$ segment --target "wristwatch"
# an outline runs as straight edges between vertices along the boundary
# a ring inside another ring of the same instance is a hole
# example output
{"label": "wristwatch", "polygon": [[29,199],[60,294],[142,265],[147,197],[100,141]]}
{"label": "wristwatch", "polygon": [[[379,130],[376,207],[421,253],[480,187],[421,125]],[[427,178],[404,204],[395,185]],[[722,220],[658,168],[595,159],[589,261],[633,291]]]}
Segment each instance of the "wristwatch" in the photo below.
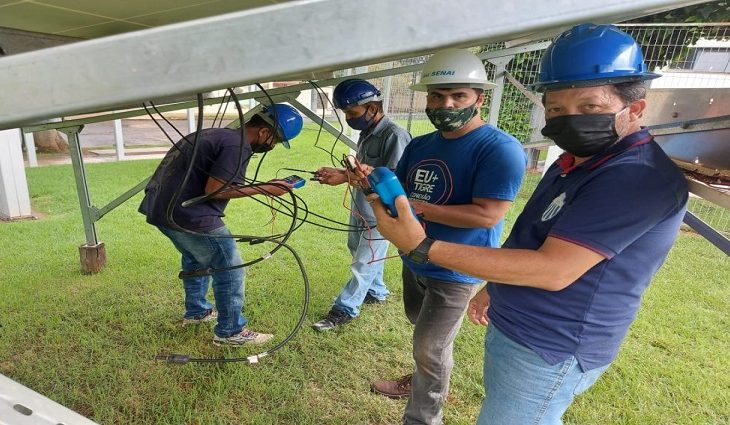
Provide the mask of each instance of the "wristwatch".
{"label": "wristwatch", "polygon": [[427,237],[414,249],[407,254],[407,258],[417,264],[426,264],[429,260],[428,253],[432,245],[435,241],[434,239]]}

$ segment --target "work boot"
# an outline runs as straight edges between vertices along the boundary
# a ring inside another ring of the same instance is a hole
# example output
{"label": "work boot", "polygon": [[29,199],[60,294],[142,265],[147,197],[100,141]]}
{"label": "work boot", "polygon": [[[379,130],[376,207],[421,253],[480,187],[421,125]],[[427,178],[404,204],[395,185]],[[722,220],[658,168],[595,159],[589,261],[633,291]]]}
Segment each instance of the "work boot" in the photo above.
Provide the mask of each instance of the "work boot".
{"label": "work boot", "polygon": [[396,380],[381,380],[371,383],[371,390],[376,393],[394,399],[400,399],[410,397],[411,388],[412,374],[408,374]]}
{"label": "work boot", "polygon": [[327,314],[327,315],[317,322],[312,325],[313,328],[318,331],[325,331],[330,330],[336,327],[348,323],[354,318],[344,312],[334,308],[332,308]]}
{"label": "work boot", "polygon": [[364,300],[364,304],[375,304],[380,305],[385,304],[387,303],[387,299],[381,299],[377,298],[369,293],[368,292]]}

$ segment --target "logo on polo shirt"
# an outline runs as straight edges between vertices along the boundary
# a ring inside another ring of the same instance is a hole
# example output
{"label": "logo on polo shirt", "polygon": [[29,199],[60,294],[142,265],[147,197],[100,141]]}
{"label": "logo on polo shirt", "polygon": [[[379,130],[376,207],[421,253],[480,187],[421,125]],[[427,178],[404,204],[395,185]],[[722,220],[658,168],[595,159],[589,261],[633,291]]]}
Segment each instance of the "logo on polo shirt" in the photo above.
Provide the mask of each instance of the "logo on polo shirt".
{"label": "logo on polo shirt", "polygon": [[566,194],[567,193],[563,192],[553,200],[543,213],[541,218],[543,222],[548,221],[556,216],[562,208],[565,202]]}

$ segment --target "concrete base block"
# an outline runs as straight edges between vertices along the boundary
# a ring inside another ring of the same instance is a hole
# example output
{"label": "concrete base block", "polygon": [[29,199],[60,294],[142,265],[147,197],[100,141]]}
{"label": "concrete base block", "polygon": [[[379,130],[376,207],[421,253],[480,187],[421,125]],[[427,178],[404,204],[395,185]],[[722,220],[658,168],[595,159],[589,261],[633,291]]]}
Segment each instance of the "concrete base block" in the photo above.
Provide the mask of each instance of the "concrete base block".
{"label": "concrete base block", "polygon": [[100,272],[106,264],[106,252],[104,243],[101,242],[93,246],[85,245],[79,246],[80,261],[82,272],[86,274],[94,274]]}

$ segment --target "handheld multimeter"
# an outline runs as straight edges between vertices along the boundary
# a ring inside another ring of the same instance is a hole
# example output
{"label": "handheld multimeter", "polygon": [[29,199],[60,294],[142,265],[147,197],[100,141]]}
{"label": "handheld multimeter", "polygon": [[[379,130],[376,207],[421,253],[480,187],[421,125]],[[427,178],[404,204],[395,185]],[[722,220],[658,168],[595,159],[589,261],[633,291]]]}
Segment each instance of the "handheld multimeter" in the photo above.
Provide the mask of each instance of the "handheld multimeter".
{"label": "handheld multimeter", "polygon": [[292,176],[285,177],[283,180],[289,184],[290,184],[295,188],[299,188],[305,185],[306,181],[306,180],[301,177],[297,175],[290,175]]}
{"label": "handheld multimeter", "polygon": [[[376,167],[367,178],[371,188],[379,196],[381,201],[386,207],[393,218],[398,216],[395,204],[395,199],[401,195],[406,195],[404,190],[400,182],[394,173],[386,167]],[[411,207],[414,217],[418,217]]]}

